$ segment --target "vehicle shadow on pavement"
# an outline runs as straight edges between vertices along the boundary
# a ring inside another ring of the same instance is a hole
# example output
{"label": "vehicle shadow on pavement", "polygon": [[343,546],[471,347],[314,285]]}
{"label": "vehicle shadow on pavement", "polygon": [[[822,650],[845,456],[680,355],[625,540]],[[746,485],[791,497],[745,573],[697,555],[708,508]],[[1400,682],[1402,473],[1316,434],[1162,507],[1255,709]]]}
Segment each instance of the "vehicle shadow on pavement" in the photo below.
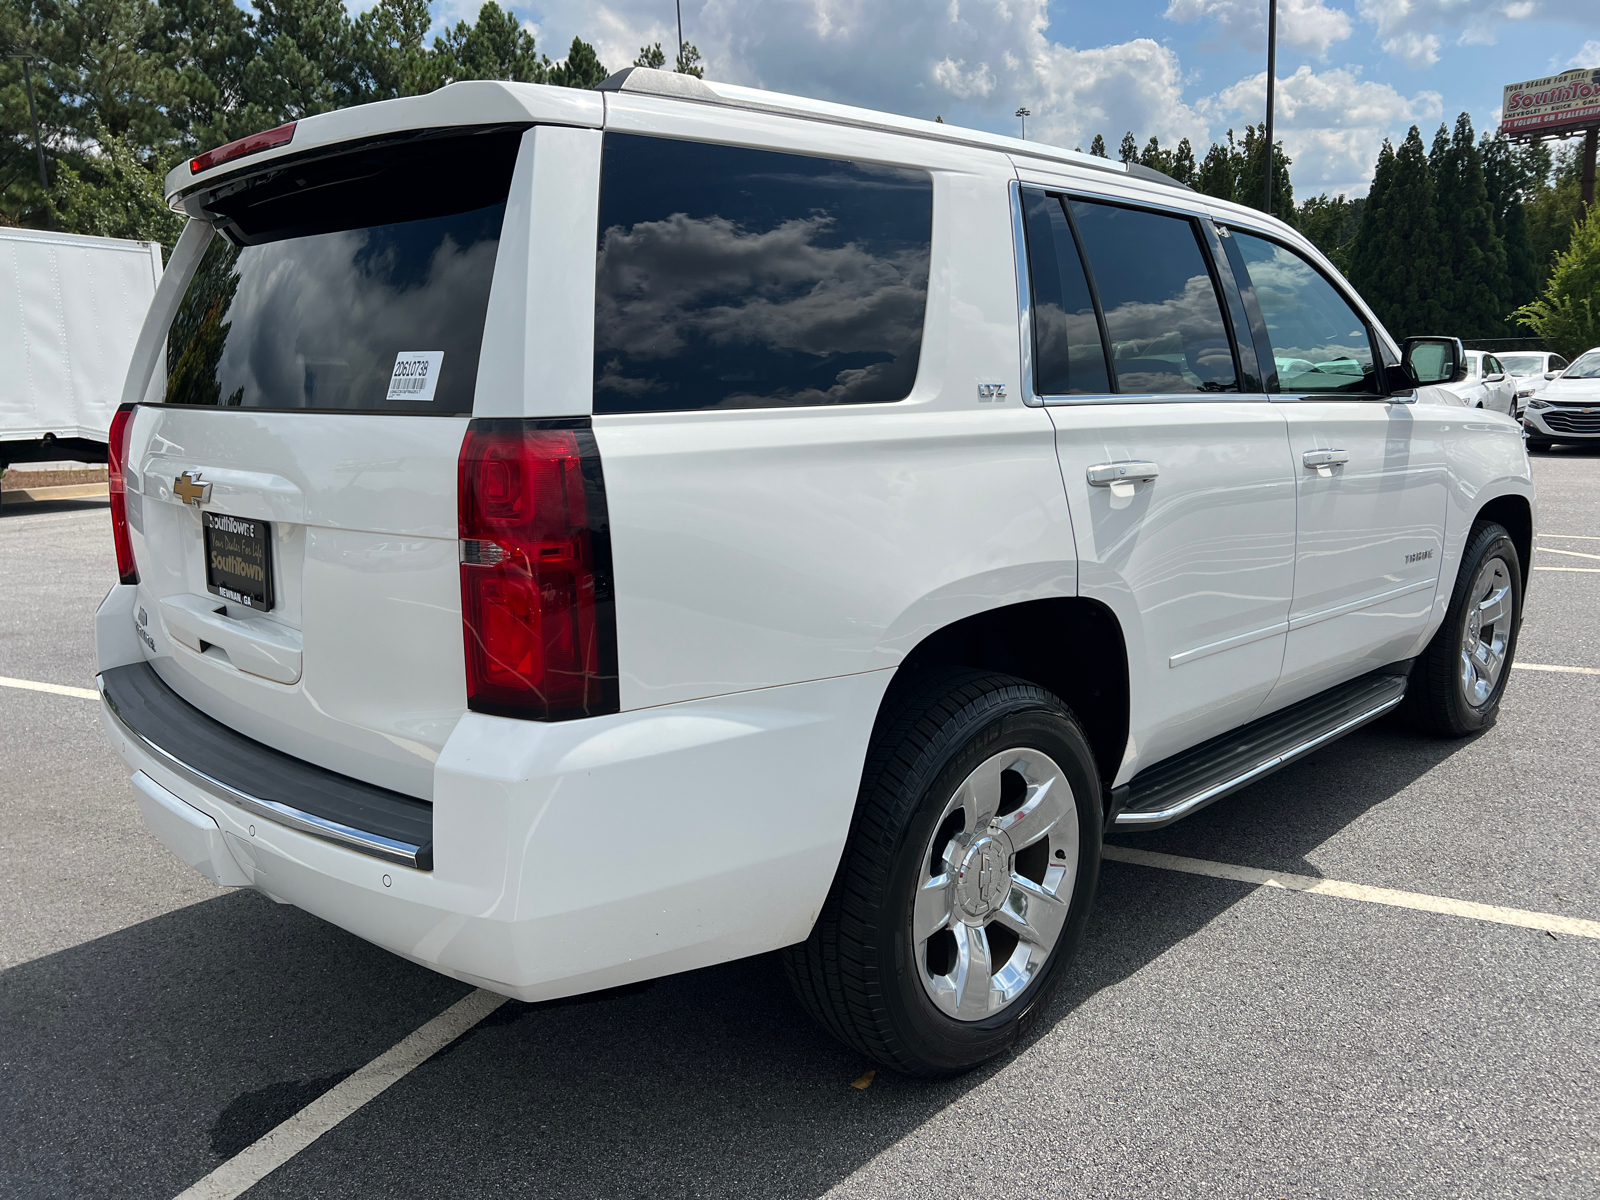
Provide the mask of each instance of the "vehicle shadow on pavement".
{"label": "vehicle shadow on pavement", "polygon": [[[253,1200],[273,1196],[818,1196],[1004,1069],[1009,1058],[953,1081],[914,1081],[881,1071],[868,1090],[848,1086],[872,1065],[816,1028],[789,992],[773,955],[663,979],[640,988],[539,1005],[510,1003],[250,1191]],[[0,1188],[34,1196],[172,1196],[467,992],[467,988],[382,952],[310,916],[251,893],[230,893],[0,974],[0,1055],[11,1083],[0,1102]],[[1274,856],[1255,863],[1305,872],[1303,855],[1461,747],[1381,729],[1359,734],[1192,819],[1197,837],[1184,835],[1188,822],[1136,844],[1212,858],[1218,838],[1270,828]],[[1075,1009],[1205,927],[1253,890],[1246,885],[1106,863],[1096,915],[1072,976],[1020,1052],[1074,1019]]]}

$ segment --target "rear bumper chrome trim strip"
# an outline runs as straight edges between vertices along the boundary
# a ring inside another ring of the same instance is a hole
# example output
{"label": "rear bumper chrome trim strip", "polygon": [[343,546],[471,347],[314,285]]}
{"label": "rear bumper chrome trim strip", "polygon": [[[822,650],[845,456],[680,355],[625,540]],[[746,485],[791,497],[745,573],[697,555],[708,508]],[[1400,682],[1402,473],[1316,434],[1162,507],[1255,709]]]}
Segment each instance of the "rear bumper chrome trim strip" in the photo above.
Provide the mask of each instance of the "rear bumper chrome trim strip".
{"label": "rear bumper chrome trim strip", "polygon": [[106,688],[103,675],[95,680],[101,697],[120,730],[164,767],[202,789],[210,796],[280,825],[398,865],[427,870],[432,870],[431,848],[408,843],[350,827],[279,802],[255,796],[223,782],[185,762],[132,727],[119,711],[116,701]]}

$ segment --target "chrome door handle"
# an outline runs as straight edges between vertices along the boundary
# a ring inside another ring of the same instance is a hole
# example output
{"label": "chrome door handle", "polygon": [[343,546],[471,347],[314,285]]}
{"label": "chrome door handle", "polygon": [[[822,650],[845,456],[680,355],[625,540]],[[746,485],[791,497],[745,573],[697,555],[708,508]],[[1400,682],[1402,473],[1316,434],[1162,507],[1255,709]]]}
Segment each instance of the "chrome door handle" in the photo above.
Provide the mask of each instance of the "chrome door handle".
{"label": "chrome door handle", "polygon": [[1330,449],[1305,450],[1302,457],[1304,466],[1308,469],[1315,469],[1335,465],[1347,464],[1349,460],[1349,453],[1342,449]]}
{"label": "chrome door handle", "polygon": [[1153,480],[1159,476],[1159,468],[1156,463],[1147,461],[1121,461],[1093,465],[1087,468],[1087,480],[1090,485],[1105,487],[1121,482],[1129,483]]}

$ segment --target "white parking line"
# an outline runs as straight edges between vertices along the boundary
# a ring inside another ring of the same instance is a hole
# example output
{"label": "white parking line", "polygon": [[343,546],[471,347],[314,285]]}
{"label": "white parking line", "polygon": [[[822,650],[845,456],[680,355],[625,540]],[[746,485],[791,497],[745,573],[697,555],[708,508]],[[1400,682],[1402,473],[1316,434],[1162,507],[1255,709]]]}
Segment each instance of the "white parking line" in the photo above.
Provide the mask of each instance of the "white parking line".
{"label": "white parking line", "polygon": [[233,1200],[435,1054],[491,1014],[506,998],[483,990],[476,990],[425,1024],[383,1054],[362,1067],[179,1195],[176,1200]]}
{"label": "white parking line", "polygon": [[1537,537],[1544,538],[1554,538],[1560,540],[1585,540],[1600,541],[1600,536],[1582,535],[1569,535],[1541,534]]}
{"label": "white parking line", "polygon": [[50,693],[88,699],[98,699],[98,694],[95,690],[12,678],[0,676],[0,686]]}
{"label": "white parking line", "polygon": [[1549,567],[1535,566],[1532,570],[1539,571],[1555,571],[1575,573],[1600,573],[1600,568],[1560,567]]}
{"label": "white parking line", "polygon": [[1538,671],[1595,675],[1600,675],[1600,668],[1596,668],[1543,664],[1536,664],[1513,662],[1513,669]]}
{"label": "white parking line", "polygon": [[1136,865],[1238,881],[1256,885],[1450,915],[1580,937],[1600,939],[1600,921],[1595,921],[1435,896],[1170,855],[1108,844],[1103,849],[1104,858]]}
{"label": "white parking line", "polygon": [[1539,552],[1544,553],[1556,554],[1579,557],[1594,560],[1600,560],[1600,555],[1583,552],[1578,552],[1546,547],[1538,547]]}

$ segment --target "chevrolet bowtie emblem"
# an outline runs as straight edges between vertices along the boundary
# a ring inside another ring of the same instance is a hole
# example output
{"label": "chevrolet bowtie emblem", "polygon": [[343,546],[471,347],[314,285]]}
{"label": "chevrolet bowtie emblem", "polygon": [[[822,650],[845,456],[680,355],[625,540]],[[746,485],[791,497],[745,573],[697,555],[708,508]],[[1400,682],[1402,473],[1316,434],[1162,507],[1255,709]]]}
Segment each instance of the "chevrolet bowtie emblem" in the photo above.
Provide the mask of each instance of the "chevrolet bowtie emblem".
{"label": "chevrolet bowtie emblem", "polygon": [[183,503],[197,506],[209,500],[212,487],[211,483],[201,481],[199,472],[185,472],[174,479],[173,490]]}

